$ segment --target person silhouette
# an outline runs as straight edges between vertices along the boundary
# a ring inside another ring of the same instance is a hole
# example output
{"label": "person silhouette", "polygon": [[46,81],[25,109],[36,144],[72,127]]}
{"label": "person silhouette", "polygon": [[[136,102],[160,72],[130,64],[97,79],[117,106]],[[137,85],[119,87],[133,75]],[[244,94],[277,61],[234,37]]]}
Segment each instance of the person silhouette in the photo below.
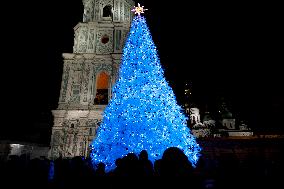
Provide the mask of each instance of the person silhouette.
{"label": "person silhouette", "polygon": [[139,168],[142,176],[153,176],[154,171],[153,170],[153,166],[152,162],[148,159],[148,154],[146,150],[142,150],[139,155]]}

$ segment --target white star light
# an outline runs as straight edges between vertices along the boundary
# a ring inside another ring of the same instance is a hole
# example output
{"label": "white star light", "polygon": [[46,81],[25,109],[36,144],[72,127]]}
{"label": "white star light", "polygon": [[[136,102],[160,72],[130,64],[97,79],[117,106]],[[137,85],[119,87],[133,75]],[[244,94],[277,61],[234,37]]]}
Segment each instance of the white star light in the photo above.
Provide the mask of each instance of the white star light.
{"label": "white star light", "polygon": [[138,14],[140,16],[141,13],[144,13],[145,10],[149,10],[148,9],[144,9],[144,6],[140,6],[139,2],[137,7],[134,6],[134,9],[130,10],[136,14]]}

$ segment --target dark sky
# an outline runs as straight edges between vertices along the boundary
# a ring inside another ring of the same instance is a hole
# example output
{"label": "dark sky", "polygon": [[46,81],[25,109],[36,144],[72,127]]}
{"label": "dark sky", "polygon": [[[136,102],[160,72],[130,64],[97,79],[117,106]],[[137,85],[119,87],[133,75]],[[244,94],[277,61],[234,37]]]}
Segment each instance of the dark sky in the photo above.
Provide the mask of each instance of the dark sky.
{"label": "dark sky", "polygon": [[[283,124],[279,121],[283,115],[283,89],[281,63],[283,63],[281,48],[283,44],[282,34],[283,36],[282,21],[280,16],[279,5],[256,3],[226,1],[222,2],[200,1],[192,3],[183,1],[174,1],[170,3],[160,0],[146,0],[138,2],[148,8],[145,16],[159,53],[162,65],[165,71],[165,75],[177,96],[178,102],[181,102],[184,84],[187,80],[192,82],[194,99],[201,109],[207,106],[214,107],[219,96],[223,96],[229,101],[235,114],[245,119],[255,128],[275,128],[283,131]],[[4,118],[5,122],[1,123],[2,135],[7,135],[19,136],[31,130],[40,113],[56,109],[59,95],[63,62],[61,54],[65,52],[72,52],[73,40],[73,27],[82,20],[83,8],[81,0],[43,0],[41,1],[13,1],[13,5],[6,6],[8,12],[2,15],[2,71],[2,78],[5,109]]]}

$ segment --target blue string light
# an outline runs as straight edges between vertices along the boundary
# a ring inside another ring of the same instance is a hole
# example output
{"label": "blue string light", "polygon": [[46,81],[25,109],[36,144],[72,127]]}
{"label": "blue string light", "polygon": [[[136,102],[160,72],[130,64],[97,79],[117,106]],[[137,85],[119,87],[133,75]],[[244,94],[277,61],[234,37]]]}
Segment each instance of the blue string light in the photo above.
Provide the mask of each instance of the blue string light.
{"label": "blue string light", "polygon": [[187,117],[182,113],[182,109],[177,103],[175,96],[172,89],[168,84],[164,77],[164,73],[159,60],[156,48],[144,17],[140,15],[134,17],[123,51],[122,61],[120,68],[119,77],[113,89],[112,97],[104,112],[102,123],[98,129],[97,134],[91,145],[91,157],[94,164],[101,162],[105,163],[107,172],[115,167],[115,159],[121,158],[129,153],[134,153],[138,155],[142,150],[146,150],[150,159],[154,164],[154,161],[161,158],[165,150],[170,147],[179,147],[185,154],[194,167],[198,160],[201,148],[187,126]]}

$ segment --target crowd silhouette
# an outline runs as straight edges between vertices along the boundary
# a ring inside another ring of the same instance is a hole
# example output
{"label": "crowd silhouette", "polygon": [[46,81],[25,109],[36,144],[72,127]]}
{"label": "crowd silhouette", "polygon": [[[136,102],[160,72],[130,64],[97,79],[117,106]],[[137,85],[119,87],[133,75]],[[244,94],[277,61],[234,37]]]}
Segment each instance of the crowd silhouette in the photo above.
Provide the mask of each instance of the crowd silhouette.
{"label": "crowd silhouette", "polygon": [[[138,156],[132,153],[127,154],[125,157],[115,160],[116,168],[110,172],[106,172],[104,163],[93,165],[89,158],[80,157],[76,157],[69,159],[60,158],[53,160],[43,158],[29,159],[26,155],[18,156],[10,156],[8,161],[2,161],[0,165],[1,175],[1,182],[3,186],[18,187],[30,187],[41,188],[46,186],[49,188],[62,188],[87,187],[91,186],[94,188],[99,185],[105,188],[123,188],[140,186],[144,188],[150,188],[154,186],[158,188],[166,188],[173,184],[177,187],[186,185],[189,188],[241,188],[266,186],[272,189],[283,173],[283,165],[282,161],[270,160],[260,157],[251,156],[240,161],[233,154],[228,154],[216,159],[211,159],[205,156],[201,156],[196,167],[193,168],[187,157],[179,148],[171,147],[164,151],[162,158],[152,163],[148,158],[147,150],[143,150]],[[132,181],[136,185],[131,185]]]}

